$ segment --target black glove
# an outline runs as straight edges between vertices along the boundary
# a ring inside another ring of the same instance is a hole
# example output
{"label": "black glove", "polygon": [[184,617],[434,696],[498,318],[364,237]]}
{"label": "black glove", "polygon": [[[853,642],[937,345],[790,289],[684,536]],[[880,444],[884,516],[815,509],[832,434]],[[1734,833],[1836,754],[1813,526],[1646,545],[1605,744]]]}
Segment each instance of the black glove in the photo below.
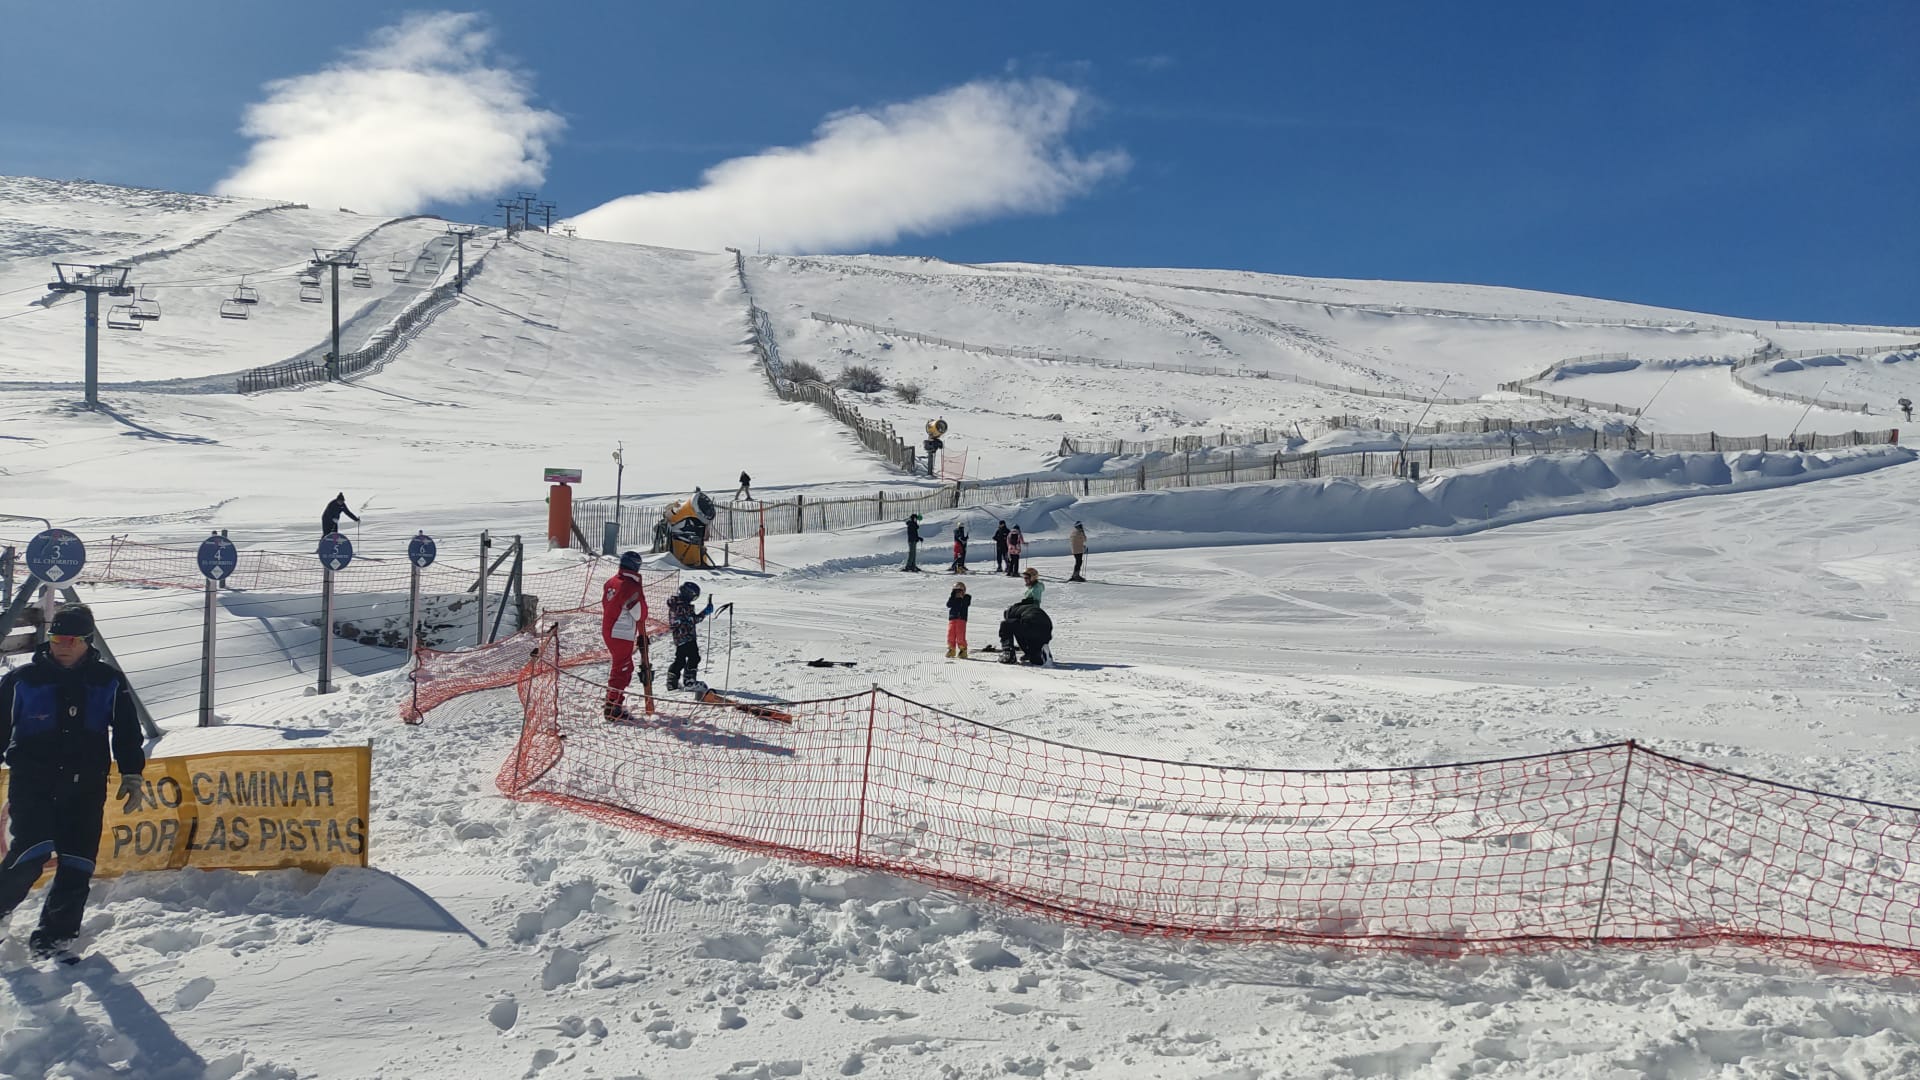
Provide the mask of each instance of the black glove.
{"label": "black glove", "polygon": [[136,773],[122,775],[119,787],[115,797],[123,802],[123,812],[132,813],[144,792],[144,786],[142,776]]}

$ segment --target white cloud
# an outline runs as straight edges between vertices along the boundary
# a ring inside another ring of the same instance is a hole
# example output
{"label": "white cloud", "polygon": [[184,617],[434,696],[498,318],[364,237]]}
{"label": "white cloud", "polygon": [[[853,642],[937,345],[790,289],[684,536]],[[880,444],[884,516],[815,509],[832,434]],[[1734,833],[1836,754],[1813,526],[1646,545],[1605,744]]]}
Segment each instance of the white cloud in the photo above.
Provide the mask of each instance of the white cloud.
{"label": "white cloud", "polygon": [[918,100],[829,116],[807,146],[775,148],[714,166],[696,189],[623,196],[570,219],[582,236],[704,250],[755,244],[777,252],[831,251],[889,244],[903,235],[925,235],[1004,215],[1053,211],[1131,164],[1123,151],[1107,151],[1081,156],[1063,144],[1084,103],[1078,91],[1049,79],[975,82]]}
{"label": "white cloud", "polygon": [[547,163],[546,142],[565,125],[560,116],[528,104],[529,85],[519,73],[488,63],[493,36],[476,14],[437,12],[413,15],[376,33],[369,44],[322,71],[268,83],[266,100],[248,107],[241,131],[256,140],[244,165],[216,186],[217,193],[291,199],[322,207],[345,206],[361,212],[410,213],[434,201],[462,201],[541,182]]}

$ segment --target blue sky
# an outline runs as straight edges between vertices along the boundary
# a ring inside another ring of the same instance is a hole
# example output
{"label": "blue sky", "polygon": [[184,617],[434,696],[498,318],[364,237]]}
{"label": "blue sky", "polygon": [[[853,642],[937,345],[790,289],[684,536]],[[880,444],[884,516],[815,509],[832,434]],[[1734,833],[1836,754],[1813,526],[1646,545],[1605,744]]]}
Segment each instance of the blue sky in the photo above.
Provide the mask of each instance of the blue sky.
{"label": "blue sky", "polygon": [[[830,115],[924,101],[965,86],[1065,87],[1074,119],[1041,148],[1081,172],[1045,209],[974,210],[858,249],[956,259],[1229,268],[1293,274],[1510,285],[1759,318],[1920,325],[1920,70],[1912,62],[1920,5],[1907,0],[1836,4],[1230,3],[1172,6],[1121,1],[1101,4],[563,3],[475,8],[492,38],[485,65],[519,72],[528,108],[559,114],[539,191],[569,215],[633,193],[696,190],[711,167],[773,148],[807,146]],[[205,191],[238,171],[254,143],[238,129],[267,82],[319,72],[418,8],[371,4],[104,3],[9,7],[0,88],[17,107],[0,126],[0,171]],[[428,210],[478,218],[491,199],[431,197]],[[966,185],[969,169],[940,164],[937,182]],[[701,212],[729,215],[724,198]]]}

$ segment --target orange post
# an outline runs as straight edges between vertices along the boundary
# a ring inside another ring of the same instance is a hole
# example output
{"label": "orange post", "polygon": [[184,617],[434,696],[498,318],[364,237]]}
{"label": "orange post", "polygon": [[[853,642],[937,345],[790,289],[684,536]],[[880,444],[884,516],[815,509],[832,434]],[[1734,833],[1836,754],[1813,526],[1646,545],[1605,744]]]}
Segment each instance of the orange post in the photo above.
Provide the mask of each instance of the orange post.
{"label": "orange post", "polygon": [[552,484],[549,499],[548,540],[551,547],[570,548],[572,522],[571,509],[571,487],[565,483]]}

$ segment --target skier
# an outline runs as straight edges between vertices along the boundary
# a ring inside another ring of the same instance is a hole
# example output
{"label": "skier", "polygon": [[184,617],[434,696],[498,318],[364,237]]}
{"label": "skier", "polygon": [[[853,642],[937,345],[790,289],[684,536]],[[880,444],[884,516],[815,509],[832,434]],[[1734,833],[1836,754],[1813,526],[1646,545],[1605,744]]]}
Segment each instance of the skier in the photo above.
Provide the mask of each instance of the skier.
{"label": "skier", "polygon": [[713,613],[714,608],[710,598],[703,610],[696,613],[692,608],[692,602],[700,596],[700,585],[690,581],[682,584],[676,594],[668,600],[669,624],[676,646],[675,658],[669,668],[667,690],[679,690],[683,685],[690,690],[704,690],[704,685],[699,683],[697,671],[701,658],[698,646],[697,622]]}
{"label": "skier", "polygon": [[946,657],[953,658],[957,653],[960,658],[968,658],[968,644],[966,634],[967,619],[971,600],[964,583],[956,582],[947,601],[948,621],[947,646]]}
{"label": "skier", "polygon": [[349,509],[344,493],[338,493],[333,500],[328,503],[323,513],[322,521],[323,537],[337,532],[342,513],[357,523],[361,520]]}
{"label": "skier", "polygon": [[969,572],[966,566],[966,554],[968,538],[964,525],[956,525],[953,536],[953,553],[954,557],[950,572],[958,574],[963,574]]}
{"label": "skier", "polygon": [[1051,664],[1050,642],[1052,634],[1051,620],[1042,607],[1044,584],[1040,582],[1037,569],[1029,568],[1022,574],[1027,586],[1021,598],[1005,610],[998,634],[1001,651],[1000,662],[1008,664],[1016,663],[1022,653],[1027,663],[1035,666]]}
{"label": "skier", "polygon": [[1905,421],[1912,422],[1913,407],[1913,403],[1910,398],[1902,396],[1897,402],[1904,414]]}
{"label": "skier", "polygon": [[1020,528],[1015,526],[1009,534],[1007,540],[1006,576],[1020,576],[1019,561],[1025,545],[1025,538]]}
{"label": "skier", "polygon": [[748,473],[743,470],[739,478],[739,486],[735,494],[736,499],[742,499],[748,501],[753,501],[751,490],[751,479]]}
{"label": "skier", "polygon": [[37,957],[59,956],[79,933],[102,832],[110,755],[122,774],[116,798],[128,801],[129,810],[142,791],[141,773],[147,760],[128,682],[91,644],[96,627],[90,608],[74,603],[63,608],[51,620],[49,641],[37,649],[31,662],[0,679],[0,747],[10,769],[8,850],[0,869],[0,930],[40,876],[48,857],[58,852],[57,868],[29,946]]}
{"label": "skier", "polygon": [[634,672],[634,653],[637,645],[641,651],[640,672],[643,685],[651,687],[653,675],[646,647],[648,606],[640,576],[642,557],[638,551],[627,551],[621,556],[617,573],[604,585],[603,598],[602,638],[611,656],[607,695],[603,713],[606,719],[613,720],[625,717],[624,692]]}
{"label": "skier", "polygon": [[922,572],[917,564],[917,547],[921,541],[921,537],[919,523],[922,516],[918,513],[912,513],[906,521],[908,547],[909,551],[906,565],[901,569],[905,572]]}
{"label": "skier", "polygon": [[1070,535],[1070,548],[1074,561],[1072,573],[1067,580],[1071,582],[1082,582],[1086,580],[1081,573],[1087,549],[1087,539],[1083,524],[1077,520]]}
{"label": "skier", "polygon": [[1009,530],[1005,521],[1001,520],[992,536],[995,545],[996,573],[1005,572],[1008,546]]}

